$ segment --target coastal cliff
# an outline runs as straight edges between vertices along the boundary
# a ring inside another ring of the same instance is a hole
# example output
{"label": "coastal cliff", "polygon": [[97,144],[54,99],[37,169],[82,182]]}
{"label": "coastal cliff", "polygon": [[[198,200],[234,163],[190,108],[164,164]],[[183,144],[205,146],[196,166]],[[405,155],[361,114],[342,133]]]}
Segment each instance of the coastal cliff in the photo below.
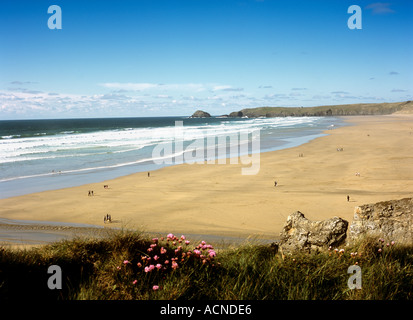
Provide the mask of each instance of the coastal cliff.
{"label": "coastal cliff", "polygon": [[413,113],[413,101],[404,101],[406,102],[384,103],[358,104],[336,105],[309,107],[268,107],[248,108],[233,112],[228,115],[231,117],[244,117],[246,116],[250,118],[259,117],[282,117],[293,116],[297,117],[308,116],[342,116],[365,115],[383,115],[397,113]]}

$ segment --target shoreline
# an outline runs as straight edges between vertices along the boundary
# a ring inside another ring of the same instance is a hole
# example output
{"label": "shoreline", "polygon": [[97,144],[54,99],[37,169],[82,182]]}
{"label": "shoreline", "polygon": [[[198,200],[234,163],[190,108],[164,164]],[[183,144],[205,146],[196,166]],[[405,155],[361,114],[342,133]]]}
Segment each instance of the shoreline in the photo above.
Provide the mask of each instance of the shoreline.
{"label": "shoreline", "polygon": [[[23,176],[11,178],[0,179],[0,199],[4,199],[12,197],[41,192],[73,187],[81,186],[86,184],[97,183],[118,178],[140,172],[154,171],[166,167],[175,166],[182,163],[181,159],[173,157],[170,164],[168,157],[164,159],[166,163],[154,163],[150,159],[144,159],[129,161],[124,160],[119,163],[113,164],[107,166],[98,164],[94,162],[86,164],[86,168],[65,170],[61,171],[55,170],[48,172],[37,174],[32,174],[28,173]],[[316,138],[324,135],[324,129],[320,128],[315,129],[309,126],[305,135],[300,135],[280,133],[282,135],[273,137],[264,131],[264,136],[261,135],[260,148],[260,153],[268,152],[286,149],[306,143]],[[343,121],[336,117],[321,121],[330,124],[330,128],[335,126],[338,127],[346,125]],[[222,158],[226,159],[230,158],[227,150],[224,158],[220,149],[215,156],[215,161],[221,161]],[[197,159],[210,159],[206,148],[198,158],[198,150],[196,154]],[[252,153],[256,155],[257,151],[253,148]],[[316,125],[327,127],[319,123]]]}
{"label": "shoreline", "polygon": [[[413,153],[412,114],[402,115],[393,114],[384,116],[361,116],[341,117],[348,124],[332,130],[323,131],[326,135],[292,148],[260,153],[260,172],[254,176],[241,176],[241,164],[210,165],[184,164],[165,167],[152,172],[149,178],[144,171],[98,183],[36,193],[4,199],[0,199],[0,217],[8,219],[46,221],[81,223],[103,226],[103,216],[109,212],[114,219],[112,227],[138,228],[148,233],[164,233],[209,235],[217,237],[245,238],[252,235],[263,239],[276,240],[287,216],[298,210],[311,220],[323,220],[337,215],[351,222],[354,207],[362,204],[411,196],[413,189],[413,174],[411,167]],[[95,197],[87,197],[87,190],[95,190]],[[103,184],[109,184],[109,189],[103,189]],[[355,176],[354,172],[360,172],[361,176]],[[345,201],[348,193],[351,201]],[[279,183],[274,188],[274,180]],[[342,153],[336,150],[343,147]]]}

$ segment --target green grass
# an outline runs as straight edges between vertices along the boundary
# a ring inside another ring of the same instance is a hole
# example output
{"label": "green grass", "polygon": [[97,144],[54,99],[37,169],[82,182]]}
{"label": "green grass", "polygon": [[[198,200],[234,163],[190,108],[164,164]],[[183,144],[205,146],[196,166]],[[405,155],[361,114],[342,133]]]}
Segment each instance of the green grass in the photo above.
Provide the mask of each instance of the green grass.
{"label": "green grass", "polygon": [[[367,239],[346,248],[344,254],[328,251],[315,254],[298,253],[291,255],[283,255],[268,245],[246,243],[237,247],[199,249],[204,256],[197,255],[194,250],[198,243],[186,245],[184,241],[160,239],[149,253],[148,248],[156,243],[149,237],[138,232],[118,231],[102,239],[81,239],[67,240],[28,250],[14,250],[0,247],[0,300],[15,299],[53,299],[120,299],[127,300],[132,299],[239,300],[318,299],[323,300],[384,299],[413,300],[413,246],[395,244],[388,247],[375,239]],[[47,270],[50,265],[61,266],[63,289],[51,291],[47,286],[48,277]],[[362,289],[350,290],[346,284],[350,276],[347,272],[348,267],[357,262],[362,271]],[[158,264],[163,268],[145,272],[145,267]],[[208,256],[210,251],[217,252],[215,257]],[[356,257],[351,257],[350,252],[358,252]],[[172,268],[173,259],[179,267]],[[175,252],[179,245],[183,249]],[[186,254],[190,249],[192,254]],[[154,285],[159,287],[156,291]]]}

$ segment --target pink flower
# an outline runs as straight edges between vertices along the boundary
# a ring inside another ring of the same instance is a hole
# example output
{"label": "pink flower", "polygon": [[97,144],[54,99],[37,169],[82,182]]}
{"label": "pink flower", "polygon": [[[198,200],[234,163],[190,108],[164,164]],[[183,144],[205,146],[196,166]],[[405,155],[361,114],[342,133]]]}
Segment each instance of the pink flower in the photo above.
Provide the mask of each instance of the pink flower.
{"label": "pink flower", "polygon": [[125,260],[124,259],[123,264],[127,265],[125,264],[131,263],[127,260]]}
{"label": "pink flower", "polygon": [[185,242],[186,245],[189,245],[190,243],[189,239],[188,241],[187,239]]}
{"label": "pink flower", "polygon": [[192,251],[197,255],[200,255],[201,253],[201,251],[196,249]]}
{"label": "pink flower", "polygon": [[164,254],[168,251],[163,247],[161,247],[160,252],[162,254]]}
{"label": "pink flower", "polygon": [[177,269],[179,267],[178,264],[178,262],[177,264],[174,260],[172,263],[172,267],[171,265],[172,269],[176,270],[174,269]]}
{"label": "pink flower", "polygon": [[121,267],[119,266],[116,267],[117,270],[121,270]]}
{"label": "pink flower", "polygon": [[159,271],[162,267],[162,265],[161,264],[157,264],[156,267]]}
{"label": "pink flower", "polygon": [[137,281],[138,280],[134,280],[132,283],[134,284],[132,285],[136,285]]}
{"label": "pink flower", "polygon": [[159,259],[160,258],[156,255],[153,257],[155,261]]}
{"label": "pink flower", "polygon": [[154,285],[152,289],[155,291],[159,290],[159,286],[158,285]]}
{"label": "pink flower", "polygon": [[156,242],[155,244],[151,244],[150,246],[151,248],[155,248],[157,246]]}
{"label": "pink flower", "polygon": [[180,238],[182,239],[180,240],[185,240],[187,238],[183,235],[182,234]]}
{"label": "pink flower", "polygon": [[204,245],[207,243],[205,241],[201,241],[201,244]]}
{"label": "pink flower", "polygon": [[170,232],[167,236],[167,239],[174,239],[175,236],[171,233]]}
{"label": "pink flower", "polygon": [[147,252],[151,252],[153,249],[152,248],[148,248],[147,251]]}
{"label": "pink flower", "polygon": [[139,268],[143,266],[142,265],[139,261],[139,263],[137,263],[137,265]]}
{"label": "pink flower", "polygon": [[158,238],[154,238],[151,240],[155,243],[157,243],[159,239]]}
{"label": "pink flower", "polygon": [[392,247],[395,243],[395,241],[391,241],[391,242]]}
{"label": "pink flower", "polygon": [[216,256],[216,252],[213,250],[209,250],[209,255],[212,259],[213,258]]}
{"label": "pink flower", "polygon": [[164,263],[165,264],[169,264],[169,260],[165,260]]}
{"label": "pink flower", "polygon": [[145,272],[151,272],[154,268],[155,270],[155,266],[153,265],[151,265],[144,268]]}

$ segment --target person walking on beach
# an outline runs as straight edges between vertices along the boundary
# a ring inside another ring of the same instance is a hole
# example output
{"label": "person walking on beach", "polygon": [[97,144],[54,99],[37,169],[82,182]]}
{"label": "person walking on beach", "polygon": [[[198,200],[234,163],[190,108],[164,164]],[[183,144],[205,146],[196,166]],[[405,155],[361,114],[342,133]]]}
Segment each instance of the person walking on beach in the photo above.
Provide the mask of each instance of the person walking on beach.
{"label": "person walking on beach", "polygon": [[278,186],[277,185],[277,181],[274,181],[274,187]]}
{"label": "person walking on beach", "polygon": [[150,177],[150,172],[149,173],[148,171],[147,176]]}
{"label": "person walking on beach", "polygon": [[347,194],[347,200],[349,203],[350,198],[349,194],[348,196]]}

